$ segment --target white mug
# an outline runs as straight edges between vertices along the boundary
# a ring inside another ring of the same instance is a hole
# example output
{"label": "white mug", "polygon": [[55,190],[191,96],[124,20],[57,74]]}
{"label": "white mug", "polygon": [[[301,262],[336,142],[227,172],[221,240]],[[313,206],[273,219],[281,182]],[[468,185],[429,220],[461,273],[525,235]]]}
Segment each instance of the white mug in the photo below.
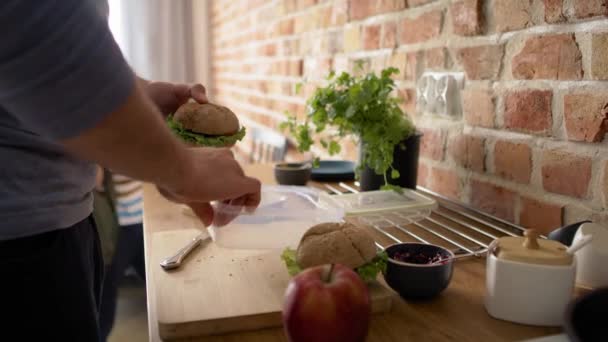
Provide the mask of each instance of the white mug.
{"label": "white mug", "polygon": [[591,242],[576,252],[578,266],[576,278],[577,285],[593,288],[608,286],[608,228],[594,223],[584,223],[579,229],[574,237],[573,244],[584,237],[592,234],[593,238]]}

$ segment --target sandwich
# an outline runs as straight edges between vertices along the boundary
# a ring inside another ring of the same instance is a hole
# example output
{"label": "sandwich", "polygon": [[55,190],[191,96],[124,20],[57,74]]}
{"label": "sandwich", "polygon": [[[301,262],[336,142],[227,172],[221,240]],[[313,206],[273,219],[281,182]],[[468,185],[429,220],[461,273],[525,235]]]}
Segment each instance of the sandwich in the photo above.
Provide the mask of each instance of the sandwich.
{"label": "sandwich", "polygon": [[192,145],[212,147],[228,147],[233,145],[238,141],[242,140],[246,132],[245,128],[240,126],[237,116],[228,108],[210,103],[202,104],[192,102],[188,102],[177,109],[175,113],[167,117],[167,123],[170,129],[179,137],[186,142]]}
{"label": "sandwich", "polygon": [[355,270],[364,281],[369,282],[375,280],[378,273],[386,271],[387,258],[386,251],[378,252],[373,238],[362,228],[350,223],[321,223],[310,228],[302,237],[296,251],[287,247],[281,256],[287,267],[289,274],[293,276],[304,269],[325,264],[342,264]]}

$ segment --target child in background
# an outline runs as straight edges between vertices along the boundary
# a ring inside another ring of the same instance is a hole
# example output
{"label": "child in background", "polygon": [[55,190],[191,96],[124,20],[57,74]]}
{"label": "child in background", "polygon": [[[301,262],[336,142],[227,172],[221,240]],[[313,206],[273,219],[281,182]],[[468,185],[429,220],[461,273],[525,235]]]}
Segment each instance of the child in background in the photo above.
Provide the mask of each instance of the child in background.
{"label": "child in background", "polygon": [[127,268],[132,267],[138,276],[145,280],[144,244],[143,239],[143,198],[142,183],[124,176],[105,172],[106,176],[111,177],[111,182],[104,182],[106,185],[111,183],[112,191],[104,191],[112,197],[119,228],[118,237],[111,262],[106,271],[102,289],[100,316],[100,326],[103,342],[107,339],[112,329],[116,311],[118,288]]}

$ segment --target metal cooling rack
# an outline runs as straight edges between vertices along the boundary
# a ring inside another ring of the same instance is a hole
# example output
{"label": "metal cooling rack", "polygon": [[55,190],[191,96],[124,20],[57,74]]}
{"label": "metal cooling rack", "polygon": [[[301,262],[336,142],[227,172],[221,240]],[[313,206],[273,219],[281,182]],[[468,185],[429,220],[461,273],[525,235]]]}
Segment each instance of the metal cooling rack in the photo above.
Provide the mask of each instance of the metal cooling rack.
{"label": "metal cooling rack", "polygon": [[[417,191],[426,196],[435,199],[439,205],[435,209],[405,214],[397,212],[391,212],[380,215],[365,216],[357,218],[360,222],[371,228],[378,248],[383,249],[391,244],[407,242],[418,242],[428,244],[435,244],[452,250],[456,254],[461,255],[482,256],[494,239],[504,236],[521,236],[524,230],[522,227],[484,213],[461,203],[457,202],[424,188],[418,187]],[[355,193],[359,192],[359,183],[349,184],[344,183],[318,184],[321,189],[332,194]]]}

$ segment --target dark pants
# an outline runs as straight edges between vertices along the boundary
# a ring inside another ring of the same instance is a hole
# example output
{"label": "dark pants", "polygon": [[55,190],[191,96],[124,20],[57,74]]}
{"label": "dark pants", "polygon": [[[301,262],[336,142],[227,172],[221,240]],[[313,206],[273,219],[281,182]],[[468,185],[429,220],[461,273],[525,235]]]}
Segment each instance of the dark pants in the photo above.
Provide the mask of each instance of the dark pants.
{"label": "dark pants", "polygon": [[145,279],[145,269],[144,252],[143,229],[142,224],[133,225],[120,227],[119,233],[114,256],[104,279],[102,295],[102,301],[100,315],[100,325],[103,342],[107,339],[112,329],[116,311],[118,288],[125,272],[129,266],[133,266],[137,274],[143,279]]}
{"label": "dark pants", "polygon": [[0,329],[3,341],[9,336],[19,341],[100,341],[98,320],[98,313],[103,273],[103,263],[98,235],[94,221],[90,217],[73,226],[33,236],[0,242]]}

